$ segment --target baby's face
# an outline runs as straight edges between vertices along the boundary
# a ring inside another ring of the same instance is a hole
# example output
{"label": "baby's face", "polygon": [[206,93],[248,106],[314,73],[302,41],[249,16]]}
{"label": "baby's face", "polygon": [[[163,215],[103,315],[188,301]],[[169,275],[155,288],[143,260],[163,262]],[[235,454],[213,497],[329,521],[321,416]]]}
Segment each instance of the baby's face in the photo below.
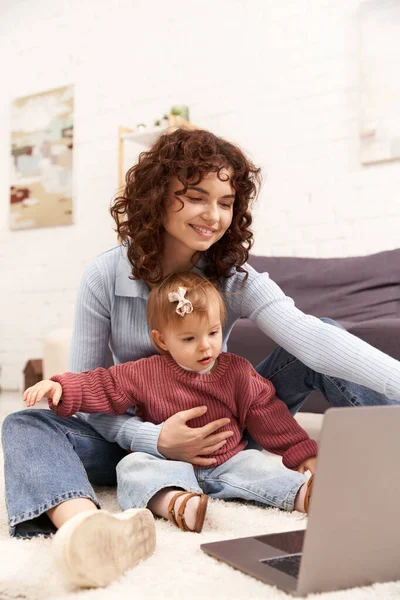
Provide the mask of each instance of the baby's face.
{"label": "baby's face", "polygon": [[211,364],[220,354],[222,346],[222,329],[220,311],[219,307],[215,302],[215,306],[210,306],[208,313],[208,318],[199,318],[195,311],[190,314],[185,314],[182,318],[177,328],[170,328],[163,332],[164,341],[169,352],[176,362],[181,365],[196,371],[201,371]]}

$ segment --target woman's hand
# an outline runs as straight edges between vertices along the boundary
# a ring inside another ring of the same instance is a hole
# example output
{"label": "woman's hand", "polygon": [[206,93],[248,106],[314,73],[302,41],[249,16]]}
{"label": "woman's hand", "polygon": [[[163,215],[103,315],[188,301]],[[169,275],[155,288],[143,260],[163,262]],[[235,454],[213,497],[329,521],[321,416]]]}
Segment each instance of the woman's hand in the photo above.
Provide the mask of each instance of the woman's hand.
{"label": "woman's hand", "polygon": [[59,402],[62,395],[62,386],[58,382],[54,382],[50,380],[42,380],[33,386],[28,388],[23,394],[23,398],[28,408],[39,402],[44,397],[51,398],[54,405],[57,406]]}
{"label": "woman's hand", "polygon": [[304,474],[308,469],[314,476],[315,472],[316,466],[316,461],[317,461],[316,457],[311,457],[302,462],[297,469],[298,472]]}
{"label": "woman's hand", "polygon": [[207,406],[203,406],[179,412],[166,420],[162,427],[158,441],[158,451],[164,456],[169,459],[182,461],[190,463],[194,465],[206,467],[211,466],[216,462],[216,459],[203,457],[211,454],[220,448],[226,443],[226,439],[233,435],[233,431],[224,431],[219,433],[215,433],[216,431],[230,422],[230,418],[223,418],[212,422],[202,427],[196,428],[189,427],[186,423],[190,420],[201,416],[205,414],[207,410]]}

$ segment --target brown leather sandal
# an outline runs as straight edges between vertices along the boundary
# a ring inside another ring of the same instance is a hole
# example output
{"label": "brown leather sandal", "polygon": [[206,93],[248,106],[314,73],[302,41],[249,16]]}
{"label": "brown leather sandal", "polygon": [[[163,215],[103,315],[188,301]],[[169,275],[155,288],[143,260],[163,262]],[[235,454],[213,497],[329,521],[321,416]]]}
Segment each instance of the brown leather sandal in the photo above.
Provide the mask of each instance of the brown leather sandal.
{"label": "brown leather sandal", "polygon": [[[184,491],[175,493],[168,506],[168,519],[181,530],[199,533],[202,531],[208,502],[208,495]],[[194,529],[190,529],[187,525],[184,516],[185,509],[188,501],[195,496],[200,496],[200,504],[198,508],[196,521]],[[186,495],[179,507],[177,514],[174,508],[176,500],[182,495]]]}
{"label": "brown leather sandal", "polygon": [[306,493],[304,499],[304,509],[307,514],[309,512],[309,508],[311,497],[314,476],[313,475],[308,479],[307,484],[307,488]]}

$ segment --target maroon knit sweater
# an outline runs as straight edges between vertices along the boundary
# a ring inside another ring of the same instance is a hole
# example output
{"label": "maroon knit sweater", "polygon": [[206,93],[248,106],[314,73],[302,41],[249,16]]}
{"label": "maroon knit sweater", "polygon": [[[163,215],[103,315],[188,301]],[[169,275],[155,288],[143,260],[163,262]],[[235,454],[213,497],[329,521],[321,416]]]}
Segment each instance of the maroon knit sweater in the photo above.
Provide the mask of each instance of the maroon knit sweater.
{"label": "maroon knit sweater", "polygon": [[155,424],[161,423],[179,411],[205,405],[209,408],[204,416],[189,421],[191,427],[201,427],[214,420],[227,417],[232,421],[221,430],[232,430],[234,434],[224,446],[211,455],[217,461],[215,465],[221,464],[245,448],[247,443],[243,438],[243,432],[246,428],[253,439],[270,452],[281,455],[285,466],[295,470],[304,460],[317,455],[317,445],[297,423],[284,402],[277,398],[273,384],[258,374],[247,360],[229,353],[222,353],[218,359],[218,366],[214,372],[204,375],[182,369],[172,358],[158,355],[114,366],[108,369],[100,368],[82,373],[68,373],[50,378],[62,385],[63,393],[59,405],[55,407],[49,399],[49,407],[60,416],[68,417],[77,412],[123,414],[131,405],[136,407],[135,414]]}

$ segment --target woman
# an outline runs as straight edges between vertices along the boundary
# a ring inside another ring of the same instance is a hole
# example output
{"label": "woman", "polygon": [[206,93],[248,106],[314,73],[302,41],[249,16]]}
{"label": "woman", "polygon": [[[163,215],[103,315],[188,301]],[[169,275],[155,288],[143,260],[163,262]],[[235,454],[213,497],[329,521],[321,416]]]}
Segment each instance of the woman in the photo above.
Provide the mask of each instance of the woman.
{"label": "woman", "polygon": [[[234,322],[241,317],[249,317],[280,346],[258,366],[257,372],[274,383],[277,394],[294,414],[313,389],[319,389],[334,406],[394,403],[400,400],[400,363],[331,323],[303,314],[265,273],[259,274],[246,263],[253,241],[250,208],[260,185],[260,172],[236,146],[208,132],[178,130],[171,134],[161,136],[128,172],[123,196],[116,199],[111,211],[123,244],[99,256],[85,272],[79,293],[71,356],[71,371],[82,371],[106,365],[110,347],[116,362],[124,362],[152,355],[154,351],[146,324],[146,301],[151,287],[171,273],[193,269],[220,283],[228,309],[228,318],[224,333],[224,350]],[[205,413],[205,406],[175,414],[161,425],[146,424],[133,415],[82,415],[77,419],[60,419],[50,411],[28,410],[9,415],[3,427],[7,505],[11,535],[24,537],[53,532],[63,526],[55,537],[69,567],[68,578],[81,584],[104,585],[95,569],[78,578],[70,549],[76,536],[81,540],[80,569],[89,572],[85,556],[93,556],[99,546],[111,548],[102,561],[113,562],[113,524],[106,528],[102,522],[104,511],[93,512],[99,505],[90,483],[113,486],[116,482],[115,467],[128,450],[139,451],[200,466],[212,466],[213,460],[206,457],[224,444],[229,431],[217,432],[227,422],[224,418],[199,429],[190,428],[186,422]],[[83,527],[96,531],[97,544],[90,545],[90,535],[79,533]],[[119,575],[128,566],[124,565],[110,574],[106,583]],[[129,555],[130,538],[118,541]],[[146,557],[151,550],[143,548],[139,557]],[[18,449],[24,444],[23,460]]]}

